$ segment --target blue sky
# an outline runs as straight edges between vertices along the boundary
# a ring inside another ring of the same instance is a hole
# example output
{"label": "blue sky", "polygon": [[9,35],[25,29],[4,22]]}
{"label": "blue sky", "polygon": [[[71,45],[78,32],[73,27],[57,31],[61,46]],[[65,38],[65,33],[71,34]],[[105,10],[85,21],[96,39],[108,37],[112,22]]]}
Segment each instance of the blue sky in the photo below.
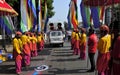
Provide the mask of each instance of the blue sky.
{"label": "blue sky", "polygon": [[[49,21],[52,22],[62,22],[67,21],[67,18],[69,6],[70,0],[54,0],[53,4],[54,10],[52,11],[55,11],[55,15],[51,18],[50,19]],[[83,20],[81,20],[80,9],[80,4],[81,0],[77,0],[78,4],[77,2],[78,10],[78,20],[81,21]]]}

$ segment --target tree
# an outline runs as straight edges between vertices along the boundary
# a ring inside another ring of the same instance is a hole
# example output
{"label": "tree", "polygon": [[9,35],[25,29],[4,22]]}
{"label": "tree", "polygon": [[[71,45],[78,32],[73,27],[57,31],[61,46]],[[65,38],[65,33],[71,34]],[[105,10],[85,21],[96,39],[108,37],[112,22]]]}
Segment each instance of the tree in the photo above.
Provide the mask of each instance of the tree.
{"label": "tree", "polygon": [[[53,0],[46,0],[47,4],[48,12],[48,16],[50,19],[53,15],[54,17],[55,12],[53,10],[54,8],[52,4],[53,4]],[[42,7],[41,6],[42,10],[42,16],[43,14],[44,15],[45,3],[44,4],[45,0],[40,1],[43,3],[41,3]],[[45,16],[41,17],[43,18]]]}

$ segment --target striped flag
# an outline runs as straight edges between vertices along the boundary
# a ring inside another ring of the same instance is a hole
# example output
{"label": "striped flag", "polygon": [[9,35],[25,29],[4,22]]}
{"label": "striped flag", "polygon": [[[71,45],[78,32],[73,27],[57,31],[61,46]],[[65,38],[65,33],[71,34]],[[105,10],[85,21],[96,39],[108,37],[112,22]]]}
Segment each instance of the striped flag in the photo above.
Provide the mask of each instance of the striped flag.
{"label": "striped flag", "polygon": [[46,0],[43,1],[45,1],[45,5],[44,16],[44,32],[48,31],[47,30],[47,24],[49,20],[48,15],[47,3]]}
{"label": "striped flag", "polygon": [[71,16],[70,9],[69,9],[67,18],[68,22],[68,29],[72,29],[71,18]]}
{"label": "striped flag", "polygon": [[67,16],[68,24],[68,29],[72,29],[73,27],[72,23],[71,22],[71,1],[70,1],[68,14]]}
{"label": "striped flag", "polygon": [[38,7],[39,13],[38,14],[39,18],[38,16],[39,21],[38,19],[38,24],[37,31],[40,32],[41,30],[42,21],[42,17],[41,4],[41,0],[39,0]]}
{"label": "striped flag", "polygon": [[30,29],[30,30],[35,31],[35,30],[37,23],[37,18],[36,9],[36,5],[35,0],[28,0],[28,4],[30,11],[30,17],[31,25],[27,27],[31,28]]}
{"label": "striped flag", "polygon": [[71,12],[70,10],[71,14],[71,22],[75,30],[78,26],[78,15],[77,4],[77,0],[72,0],[71,3]]}
{"label": "striped flag", "polygon": [[98,6],[99,19],[102,21],[103,21],[104,14],[105,10],[105,6]]}
{"label": "striped flag", "polygon": [[[80,7],[81,14],[83,22],[83,27],[85,28],[89,27],[89,23],[88,20],[89,22],[87,15],[85,14],[90,13],[85,11],[89,8],[87,8],[85,7],[83,2],[81,2]],[[89,18],[90,18],[90,17],[89,16]]]}
{"label": "striped flag", "polygon": [[27,22],[29,21],[27,20],[28,18],[27,14],[28,16],[27,9],[27,0],[21,0],[20,8],[21,10],[21,21],[20,24],[22,33],[23,32],[28,31],[28,27],[27,29],[28,25],[27,27],[28,24]]}
{"label": "striped flag", "polygon": [[13,22],[12,21],[10,16],[4,16],[0,17],[0,25],[2,29],[5,29],[5,32],[8,34],[12,34],[14,30]]}
{"label": "striped flag", "polygon": [[84,2],[81,2],[80,6],[82,19],[83,20],[83,24],[85,28],[89,27],[90,25],[94,25],[95,28],[98,28],[100,25],[100,20],[104,21],[103,20],[104,12],[104,7],[96,7],[86,6],[85,7]]}
{"label": "striped flag", "polygon": [[95,28],[99,28],[100,24],[99,15],[98,16],[98,11],[97,7],[90,7],[91,11],[91,15],[93,20],[93,23]]}

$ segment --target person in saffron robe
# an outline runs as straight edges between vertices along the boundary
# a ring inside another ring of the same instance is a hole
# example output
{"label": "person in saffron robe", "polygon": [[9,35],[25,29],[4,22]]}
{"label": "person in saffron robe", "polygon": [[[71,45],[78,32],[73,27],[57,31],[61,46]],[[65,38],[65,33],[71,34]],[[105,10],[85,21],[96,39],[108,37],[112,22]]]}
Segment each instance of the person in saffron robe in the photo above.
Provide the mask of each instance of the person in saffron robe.
{"label": "person in saffron robe", "polygon": [[80,37],[81,37],[80,33],[78,29],[77,28],[75,32],[74,43],[74,48],[73,46],[74,51],[73,54],[78,55],[80,54],[80,48],[79,43],[80,45]]}
{"label": "person in saffron robe", "polygon": [[32,49],[33,47],[31,39],[32,39],[31,36],[31,32],[26,32],[26,36],[28,37],[28,43],[30,50],[31,53],[32,51]]}
{"label": "person in saffron robe", "polygon": [[71,37],[71,50],[72,50],[74,46],[74,42],[75,38],[74,40],[75,36],[75,28],[72,32]]}
{"label": "person in saffron robe", "polygon": [[26,71],[30,65],[31,53],[29,45],[29,40],[27,35],[26,37],[26,33],[28,32],[26,32],[21,36],[21,40],[23,45],[23,66],[27,67],[26,68]]}
{"label": "person in saffron robe", "polygon": [[81,50],[79,59],[85,60],[86,58],[86,49],[87,43],[86,38],[87,40],[86,32],[85,28],[81,28],[81,35],[80,48],[80,52]]}
{"label": "person in saffron robe", "polygon": [[96,66],[98,73],[98,75],[107,75],[108,73],[109,66],[108,68],[108,66],[110,58],[110,54],[109,50],[111,46],[111,36],[109,34],[109,29],[107,25],[102,25],[100,28],[100,39],[99,39],[97,48],[98,50],[98,54]]}
{"label": "person in saffron robe", "polygon": [[41,33],[38,33],[37,40],[37,45],[38,51],[41,51],[42,50],[41,46],[41,42],[42,38]]}
{"label": "person in saffron robe", "polygon": [[22,33],[18,31],[17,33],[16,31],[16,34],[13,40],[13,58],[15,59],[16,73],[19,75],[21,73],[21,69],[22,65],[21,66],[22,62],[22,54],[23,56],[22,51],[22,40],[21,42],[20,38],[22,34]]}
{"label": "person in saffron robe", "polygon": [[44,38],[42,33],[38,33],[38,38],[37,36],[38,42],[38,50],[41,51],[43,50],[44,46]]}
{"label": "person in saffron robe", "polygon": [[94,32],[94,30],[95,29],[91,28],[89,30],[88,36],[89,34],[88,43],[88,55],[90,60],[91,68],[86,72],[94,72],[95,68],[95,61],[94,57],[97,49],[97,43],[98,41],[97,36]]}
{"label": "person in saffron robe", "polygon": [[35,33],[31,33],[31,37],[32,45],[32,51],[31,55],[33,56],[37,56],[38,55],[37,50],[37,39],[35,35]]}
{"label": "person in saffron robe", "polygon": [[40,50],[43,50],[45,41],[45,35],[42,31],[41,34],[41,40],[42,38],[41,43],[41,47],[42,49]]}
{"label": "person in saffron robe", "polygon": [[115,21],[113,29],[113,32],[114,36],[112,48],[111,55],[112,65],[111,63],[112,66],[110,72],[111,70],[111,75],[120,75],[120,31],[119,22],[117,21]]}

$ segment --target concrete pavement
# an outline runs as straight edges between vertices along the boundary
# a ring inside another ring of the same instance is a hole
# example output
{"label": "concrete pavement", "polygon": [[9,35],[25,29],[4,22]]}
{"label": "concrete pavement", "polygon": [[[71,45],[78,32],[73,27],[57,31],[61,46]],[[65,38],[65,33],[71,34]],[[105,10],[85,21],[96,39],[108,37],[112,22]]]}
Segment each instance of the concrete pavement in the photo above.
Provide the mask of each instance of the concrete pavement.
{"label": "concrete pavement", "polygon": [[[22,74],[20,75],[97,75],[97,74],[96,70],[95,72],[86,72],[89,68],[90,67],[89,62],[86,58],[86,60],[81,60],[77,58],[80,56],[76,55],[71,54],[73,53],[73,50],[70,50],[70,42],[65,42],[64,47],[48,47],[43,50],[44,51],[39,52],[39,56],[35,57],[32,57],[31,60],[31,66],[30,66],[28,71],[26,71],[23,67],[22,70]],[[16,75],[15,72],[15,67],[14,62],[13,60],[9,60],[9,61],[4,62],[1,64],[0,65],[0,75]],[[37,72],[34,70],[37,66],[41,66],[39,65],[46,65],[50,68],[49,69],[45,71],[39,72],[35,73]]]}

